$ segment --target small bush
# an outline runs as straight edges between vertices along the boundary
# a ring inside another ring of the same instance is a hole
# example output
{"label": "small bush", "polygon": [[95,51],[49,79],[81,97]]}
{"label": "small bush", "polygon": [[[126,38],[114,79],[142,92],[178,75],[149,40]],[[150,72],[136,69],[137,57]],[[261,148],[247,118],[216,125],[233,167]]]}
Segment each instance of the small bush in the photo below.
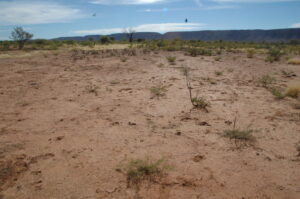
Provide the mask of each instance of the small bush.
{"label": "small bush", "polygon": [[268,51],[268,55],[266,61],[271,62],[271,63],[275,61],[279,61],[280,59],[283,54],[280,49],[272,48]]}
{"label": "small bush", "polygon": [[296,76],[295,72],[291,71],[283,70],[281,71],[283,76],[287,78],[295,77]]}
{"label": "small bush", "polygon": [[196,48],[189,48],[187,51],[187,52],[190,56],[195,57],[199,55],[208,56],[212,56],[212,51],[210,49]]}
{"label": "small bush", "polygon": [[289,59],[287,63],[293,65],[300,65],[300,59],[290,59],[290,61]]}
{"label": "small bush", "polygon": [[255,50],[253,49],[248,49],[247,52],[247,57],[249,58],[253,58],[255,53]]}
{"label": "small bush", "polygon": [[152,95],[152,98],[156,97],[158,98],[162,97],[166,95],[167,89],[165,86],[161,85],[158,86],[149,88]]}
{"label": "small bush", "polygon": [[175,65],[176,63],[176,57],[172,56],[168,56],[167,58],[168,62],[172,65]]}
{"label": "small bush", "polygon": [[254,139],[253,135],[252,134],[253,130],[245,130],[233,129],[231,130],[225,130],[224,132],[224,136],[229,138],[232,139],[247,141],[250,141]]}
{"label": "small bush", "polygon": [[285,98],[285,95],[278,89],[274,87],[270,89],[270,91],[273,95],[274,97],[275,95],[275,98],[280,100]]}
{"label": "small bush", "polygon": [[218,56],[213,59],[216,61],[220,61],[222,59],[220,58],[222,57]]}
{"label": "small bush", "polygon": [[272,77],[268,75],[266,75],[262,76],[262,77],[258,79],[258,83],[262,85],[262,86],[266,88],[271,84],[274,82],[275,82],[275,78]]}
{"label": "small bush", "polygon": [[294,85],[296,86],[291,86],[288,88],[287,89],[286,93],[285,95],[293,98],[297,98],[300,97],[300,86]]}
{"label": "small bush", "polygon": [[126,169],[127,181],[127,183],[129,187],[133,185],[138,186],[141,182],[146,181],[154,181],[158,178],[160,178],[167,174],[167,170],[171,168],[166,164],[164,159],[160,159],[155,161],[150,159],[151,158],[148,158],[144,160],[142,159],[134,160],[129,163]]}
{"label": "small bush", "polygon": [[195,98],[191,98],[193,99],[191,100],[194,107],[197,108],[205,109],[210,106],[210,103],[208,101],[201,97],[193,97]]}
{"label": "small bush", "polygon": [[215,75],[218,76],[222,76],[223,74],[223,72],[221,71],[215,71]]}

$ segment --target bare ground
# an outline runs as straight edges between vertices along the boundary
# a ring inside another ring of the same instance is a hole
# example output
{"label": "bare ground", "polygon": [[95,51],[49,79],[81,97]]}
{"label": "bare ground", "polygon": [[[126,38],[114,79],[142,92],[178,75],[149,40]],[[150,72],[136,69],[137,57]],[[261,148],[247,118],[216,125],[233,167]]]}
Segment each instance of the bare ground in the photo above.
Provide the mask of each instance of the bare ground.
{"label": "bare ground", "polygon": [[[105,198],[128,199],[132,198],[157,199],[209,198],[240,199],[264,198],[269,199],[295,199],[300,197],[300,161],[295,147],[300,141],[300,110],[292,107],[298,100],[289,98],[282,100],[276,100],[269,91],[257,85],[257,78],[267,74],[276,78],[276,85],[285,88],[292,83],[300,81],[300,67],[296,65],[289,65],[284,62],[266,63],[264,55],[257,55],[252,59],[248,59],[244,53],[223,54],[220,61],[215,61],[214,57],[190,57],[178,52],[161,52],[128,56],[126,60],[118,56],[102,55],[83,55],[77,56],[67,51],[56,53],[35,53],[31,56],[1,56],[0,65],[0,198],[9,199],[72,199]],[[156,182],[144,183],[138,190],[127,186],[125,173],[118,169],[132,160],[146,157],[163,158],[173,167],[164,178]],[[189,97],[182,66],[191,68],[190,74],[194,93],[202,96],[210,102],[209,112],[193,109]],[[254,129],[255,143],[238,143],[223,136],[224,130],[233,128],[233,122],[236,117],[238,128],[249,128]],[[152,98],[149,88],[162,84],[167,87],[166,97]],[[294,71],[298,76],[290,78],[282,77],[281,69]],[[176,65],[170,65],[166,58],[170,55],[177,57]],[[214,71],[222,71],[223,75],[217,76]]]}

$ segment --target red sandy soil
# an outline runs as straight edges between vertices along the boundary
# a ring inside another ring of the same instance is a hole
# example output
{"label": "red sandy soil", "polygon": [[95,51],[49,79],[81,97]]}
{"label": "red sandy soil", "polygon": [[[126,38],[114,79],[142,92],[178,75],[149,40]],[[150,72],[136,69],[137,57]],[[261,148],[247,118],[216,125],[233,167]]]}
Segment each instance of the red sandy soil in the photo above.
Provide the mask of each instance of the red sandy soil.
{"label": "red sandy soil", "polygon": [[[258,86],[257,79],[266,74],[276,78],[275,86],[286,88],[289,84],[300,82],[300,65],[287,65],[285,59],[279,62],[267,63],[264,55],[256,55],[251,60],[243,53],[223,53],[219,62],[213,57],[189,57],[180,52],[152,52],[135,56],[126,56],[127,60],[121,60],[121,56],[108,53],[97,55],[73,55],[70,51],[58,52],[36,53],[31,56],[3,56],[0,61],[0,198],[11,199],[127,199],[135,198],[152,199],[255,199],[293,199],[300,198],[300,159],[297,155],[296,145],[300,143],[300,110],[293,108],[298,99],[286,98],[278,101],[266,88]],[[164,158],[173,168],[167,175],[158,181],[142,184],[139,190],[127,186],[126,174],[118,170],[132,160],[147,158],[157,159]],[[203,97],[210,102],[209,112],[192,108],[182,67],[187,66],[191,69],[190,74],[193,93]],[[233,122],[236,117],[236,128],[244,129],[251,128],[256,141],[252,143],[238,143],[223,136],[224,130],[233,128]],[[167,86],[166,96],[158,98],[153,97],[150,92],[150,87],[161,85]],[[282,69],[296,72],[297,77],[288,78],[282,76]],[[169,65],[166,56],[177,56],[176,65]],[[223,75],[217,76],[214,71],[222,71]]]}

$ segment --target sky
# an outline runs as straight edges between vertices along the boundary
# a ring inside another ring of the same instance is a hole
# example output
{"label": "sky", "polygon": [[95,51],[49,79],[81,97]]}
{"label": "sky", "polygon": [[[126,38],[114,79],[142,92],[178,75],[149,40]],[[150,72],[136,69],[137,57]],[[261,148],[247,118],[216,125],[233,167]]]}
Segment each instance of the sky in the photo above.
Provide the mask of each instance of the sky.
{"label": "sky", "polygon": [[[21,26],[27,31],[34,34],[34,39],[43,38],[47,39],[66,36],[79,36],[99,34],[103,35],[123,32],[125,28],[131,28],[138,32],[156,32],[163,33],[173,31],[223,30],[236,29],[269,29],[292,28],[300,28],[300,0],[0,0],[0,40],[7,40],[14,27]],[[184,21],[188,18],[188,24]]]}

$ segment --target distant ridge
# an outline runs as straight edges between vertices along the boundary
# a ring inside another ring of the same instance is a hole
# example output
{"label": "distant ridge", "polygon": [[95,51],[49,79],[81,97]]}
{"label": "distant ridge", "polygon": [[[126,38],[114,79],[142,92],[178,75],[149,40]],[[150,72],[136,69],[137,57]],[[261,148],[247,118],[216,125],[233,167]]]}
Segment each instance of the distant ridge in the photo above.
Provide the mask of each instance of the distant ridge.
{"label": "distant ridge", "polygon": [[[143,39],[147,40],[160,39],[165,39],[169,40],[171,39],[194,40],[213,41],[220,40],[227,41],[250,42],[263,42],[261,41],[270,42],[278,42],[282,41],[283,42],[291,40],[300,40],[300,28],[291,28],[287,29],[259,30],[210,30],[202,31],[180,32],[170,32],[163,34],[158,33],[154,32],[139,32],[134,34],[134,39]],[[89,36],[77,37],[63,37],[53,39],[55,40],[70,40],[83,41],[88,40],[92,37],[95,41],[99,39],[101,35],[87,35]],[[116,34],[106,35],[115,38],[115,40],[122,40],[127,38],[125,33],[120,33]]]}

